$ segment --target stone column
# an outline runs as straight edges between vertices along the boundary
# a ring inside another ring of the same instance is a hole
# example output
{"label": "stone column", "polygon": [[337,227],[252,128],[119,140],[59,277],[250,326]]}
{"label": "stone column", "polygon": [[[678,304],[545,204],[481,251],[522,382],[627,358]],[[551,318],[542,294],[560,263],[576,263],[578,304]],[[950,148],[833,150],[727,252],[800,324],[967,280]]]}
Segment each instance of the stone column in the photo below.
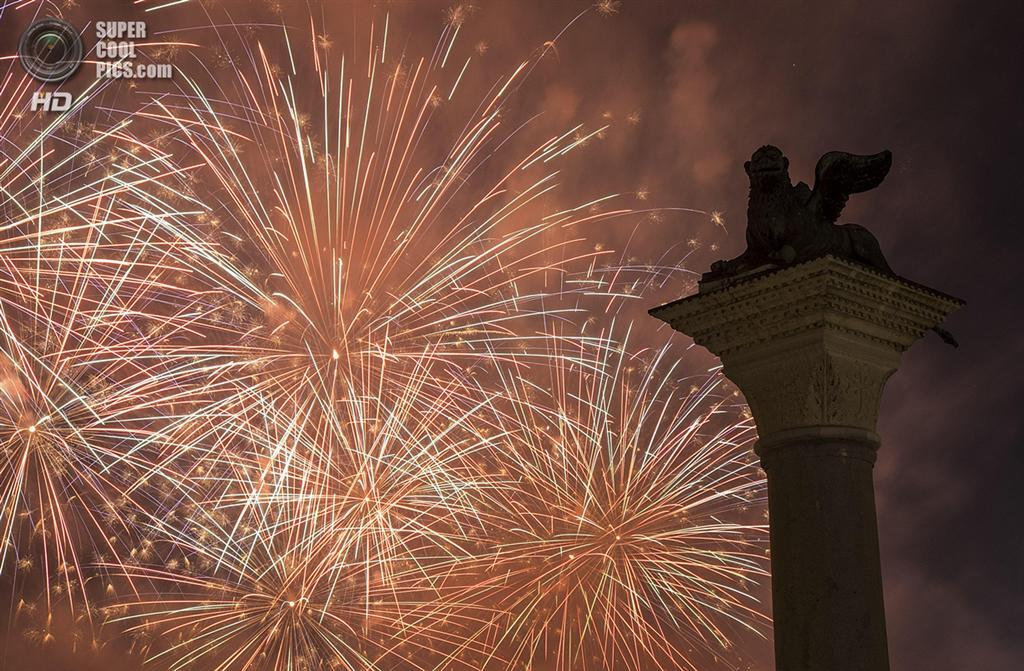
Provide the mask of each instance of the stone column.
{"label": "stone column", "polygon": [[722,359],[724,374],[744,392],[760,434],[755,447],[768,481],[774,632],[777,671],[885,671],[889,669],[872,473],[879,442],[876,425],[884,383],[898,367],[901,353],[963,303],[933,290],[828,255],[805,263],[716,282],[703,282],[697,295],[651,310],[651,314],[684,333]]}

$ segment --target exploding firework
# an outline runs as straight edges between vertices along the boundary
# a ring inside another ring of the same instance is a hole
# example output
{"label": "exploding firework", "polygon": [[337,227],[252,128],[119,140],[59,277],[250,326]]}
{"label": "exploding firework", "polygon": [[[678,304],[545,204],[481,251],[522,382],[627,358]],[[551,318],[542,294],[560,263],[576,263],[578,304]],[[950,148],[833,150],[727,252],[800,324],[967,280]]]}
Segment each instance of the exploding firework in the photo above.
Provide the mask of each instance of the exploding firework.
{"label": "exploding firework", "polygon": [[[641,261],[588,238],[593,223],[642,222],[660,212],[632,212],[614,193],[567,204],[559,188],[565,159],[606,136],[609,124],[571,126],[541,135],[515,112],[517,97],[541,62],[557,52],[560,35],[482,89],[473,72],[487,44],[464,44],[474,12],[463,4],[449,10],[430,56],[419,59],[398,48],[390,16],[370,23],[367,51],[346,47],[317,18],[269,29],[220,17],[196,28],[216,53],[174,48],[178,82],[125,112],[119,98],[104,126],[65,119],[34,133],[7,107],[2,122],[0,262],[0,494],[4,571],[15,570],[19,598],[42,586],[46,607],[22,600],[16,610],[46,618],[31,626],[32,640],[52,640],[52,600],[73,594],[86,640],[97,614],[156,669],[503,669],[694,668],[728,648],[737,629],[762,630],[763,618],[748,589],[763,573],[760,483],[745,459],[753,433],[714,377],[686,392],[681,364],[664,348],[636,353],[603,332],[595,319],[679,268],[673,260]],[[28,80],[8,77],[12,99],[24,99]],[[603,2],[586,11],[613,16],[621,3]],[[634,202],[650,198],[643,188],[621,197]]]}
{"label": "exploding firework", "polygon": [[302,668],[312,660],[330,659],[336,668],[391,668],[402,659],[418,668],[695,668],[727,650],[737,629],[762,630],[765,623],[749,588],[764,575],[765,528],[758,518],[764,491],[748,460],[753,431],[749,420],[734,421],[733,396],[716,392],[722,380],[717,375],[680,390],[667,349],[630,356],[610,338],[600,351],[551,340],[574,351],[554,351],[541,372],[507,371],[505,393],[486,395],[471,411],[464,411],[465,386],[452,386],[449,395],[423,394],[422,380],[399,399],[355,393],[331,406],[329,423],[300,416],[276,416],[273,402],[247,419],[239,433],[225,427],[226,441],[251,440],[250,448],[219,451],[177,491],[222,492],[213,500],[189,502],[170,530],[165,518],[151,530],[171,548],[160,566],[128,569],[132,581],[165,584],[160,597],[136,602],[135,631],[168,632],[177,643],[153,655],[176,669],[199,663],[222,669]]}
{"label": "exploding firework", "polygon": [[741,629],[759,629],[766,623],[749,587],[765,574],[766,528],[759,516],[764,485],[750,466],[751,421],[736,421],[730,394],[715,396],[722,379],[716,375],[681,389],[673,380],[682,363],[671,360],[667,348],[632,356],[611,342],[595,356],[579,352],[554,352],[549,366],[537,371],[507,376],[506,410],[494,415],[497,437],[494,452],[483,462],[496,474],[478,507],[487,543],[471,561],[455,562],[450,573],[466,585],[448,598],[492,611],[486,636],[495,651],[493,668],[608,669],[699,669],[730,646],[731,636]]}
{"label": "exploding firework", "polygon": [[400,399],[356,392],[321,410],[330,420],[311,422],[307,416],[279,417],[275,403],[254,404],[254,414],[237,427],[225,426],[223,438],[235,446],[214,453],[187,478],[175,477],[177,501],[170,514],[155,515],[148,527],[155,550],[148,561],[108,567],[136,583],[159,587],[154,597],[128,601],[128,633],[140,635],[139,649],[155,664],[173,668],[259,669],[394,668],[395,661],[441,659],[446,649],[465,651],[473,646],[456,632],[466,629],[458,614],[437,599],[435,568],[471,556],[463,527],[477,515],[468,503],[476,483],[462,465],[488,442],[474,432],[458,399],[466,389],[453,387],[449,394],[421,393],[427,369],[421,365]]}
{"label": "exploding firework", "polygon": [[169,668],[264,669],[369,668],[377,631],[370,617],[391,609],[382,600],[393,596],[358,571],[300,534],[306,526],[290,516],[296,499],[276,498],[267,506],[268,500],[257,495],[242,514],[233,514],[206,501],[183,505],[189,512],[189,524],[178,527],[165,523],[154,526],[153,531],[172,545],[161,566],[143,565],[125,570],[127,578],[156,587],[155,594],[129,602],[136,613],[127,632],[151,665]]}
{"label": "exploding firework", "polygon": [[[230,70],[216,78],[218,91],[229,91],[228,102],[207,95],[199,83],[161,102],[162,112],[150,115],[177,130],[178,140],[203,160],[204,190],[210,210],[205,219],[219,241],[218,249],[196,259],[195,270],[220,297],[210,339],[195,348],[208,358],[211,377],[241,377],[283,399],[313,398],[332,393],[332,372],[375,360],[422,359],[427,352],[440,364],[459,371],[480,359],[521,356],[529,341],[515,327],[531,317],[549,319],[580,311],[572,302],[558,303],[567,266],[608,254],[577,247],[564,231],[630,212],[610,207],[611,197],[560,208],[550,205],[558,186],[556,162],[595,134],[577,127],[548,139],[512,160],[500,149],[524,130],[505,123],[503,111],[531,68],[528,61],[500,80],[467,118],[448,103],[464,92],[458,87],[473,59],[450,63],[460,21],[448,24],[431,58],[413,59],[389,46],[389,21],[371,27],[371,49],[362,58],[336,53],[311,21],[302,52],[289,39],[283,55],[261,41],[236,43]],[[300,83],[296,75],[296,60],[310,67]],[[234,45],[239,36],[217,33],[222,41]],[[387,370],[399,378],[404,368],[392,365]]]}

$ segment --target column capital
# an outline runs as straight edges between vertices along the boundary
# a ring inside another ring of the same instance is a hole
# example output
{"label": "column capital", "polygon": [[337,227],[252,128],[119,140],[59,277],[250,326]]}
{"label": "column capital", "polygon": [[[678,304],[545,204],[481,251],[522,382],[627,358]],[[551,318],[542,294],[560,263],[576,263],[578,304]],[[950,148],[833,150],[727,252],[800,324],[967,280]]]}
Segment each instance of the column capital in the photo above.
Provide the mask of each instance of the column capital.
{"label": "column capital", "polygon": [[901,353],[963,303],[957,299],[901,278],[886,275],[856,263],[827,255],[798,265],[758,271],[725,280],[702,283],[697,294],[651,310],[651,314],[684,333],[722,359],[724,372],[744,393],[758,427],[762,447],[805,437],[859,440],[877,445],[876,427],[878,411],[885,382],[898,367]]}

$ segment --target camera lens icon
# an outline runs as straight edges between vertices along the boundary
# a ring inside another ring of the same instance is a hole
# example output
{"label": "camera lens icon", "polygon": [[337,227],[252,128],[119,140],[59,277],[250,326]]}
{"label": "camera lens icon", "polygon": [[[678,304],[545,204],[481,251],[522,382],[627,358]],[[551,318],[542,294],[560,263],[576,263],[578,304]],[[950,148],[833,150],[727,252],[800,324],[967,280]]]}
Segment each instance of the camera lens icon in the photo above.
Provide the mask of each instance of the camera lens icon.
{"label": "camera lens icon", "polygon": [[41,82],[50,83],[62,82],[72,75],[79,67],[83,59],[83,46],[82,41],[76,29],[65,21],[55,18],[46,18],[33,22],[22,34],[19,45],[19,60],[28,74]]}

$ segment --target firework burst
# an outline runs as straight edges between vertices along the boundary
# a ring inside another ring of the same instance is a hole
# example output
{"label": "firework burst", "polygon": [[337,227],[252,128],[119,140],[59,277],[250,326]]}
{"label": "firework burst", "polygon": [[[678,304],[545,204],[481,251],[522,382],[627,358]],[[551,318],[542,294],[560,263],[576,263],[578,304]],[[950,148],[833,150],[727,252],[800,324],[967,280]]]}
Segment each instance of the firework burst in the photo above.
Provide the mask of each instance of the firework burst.
{"label": "firework burst", "polygon": [[681,365],[664,348],[631,356],[611,342],[596,355],[563,343],[543,370],[505,376],[507,409],[495,415],[495,451],[484,463],[495,474],[478,508],[488,544],[470,561],[453,565],[452,574],[468,585],[452,599],[487,607],[493,614],[486,637],[495,649],[494,669],[517,663],[526,668],[575,669],[698,669],[724,651],[737,629],[759,629],[766,623],[749,587],[764,575],[766,528],[758,517],[764,486],[750,466],[751,421],[735,422],[731,395],[714,396],[722,380],[717,375],[698,381],[688,390],[673,382]]}
{"label": "firework burst", "polygon": [[[526,342],[515,326],[532,317],[554,318],[580,311],[576,305],[553,300],[565,291],[565,268],[607,254],[580,247],[564,232],[582,224],[629,213],[609,206],[611,196],[565,208],[552,206],[559,159],[594,135],[577,127],[547,139],[512,161],[499,149],[523,130],[508,127],[502,112],[530,70],[528,62],[497,82],[468,118],[447,110],[473,57],[458,65],[449,62],[459,27],[449,22],[431,59],[413,60],[388,48],[388,21],[370,29],[379,38],[362,60],[332,52],[311,21],[303,53],[288,46],[275,60],[273,48],[219,32],[219,40],[237,46],[231,72],[216,79],[230,103],[207,95],[196,81],[180,97],[161,102],[162,113],[152,115],[173,128],[190,153],[202,157],[209,214],[206,219],[219,241],[218,250],[196,259],[195,268],[220,295],[221,306],[207,342],[197,346],[224,377],[244,375],[281,398],[330,394],[331,372],[386,359],[422,359],[427,352],[437,363],[459,370],[480,359],[521,356]],[[297,60],[314,70],[315,94],[311,104],[308,77],[301,88],[294,74]],[[388,371],[401,377],[404,368],[391,365]]]}
{"label": "firework burst", "polygon": [[[420,366],[401,398],[356,391],[323,409],[317,422],[303,415],[281,416],[275,402],[254,403],[254,414],[235,427],[236,416],[226,416],[219,448],[186,477],[175,476],[172,494],[180,499],[148,525],[160,564],[140,562],[117,566],[131,582],[160,586],[156,596],[127,602],[131,609],[129,633],[148,634],[139,647],[156,664],[179,670],[197,664],[218,669],[390,668],[397,661],[439,659],[446,648],[464,651],[472,646],[455,633],[466,628],[457,615],[438,601],[433,568],[470,556],[463,527],[476,516],[468,503],[475,484],[460,464],[489,443],[471,430],[461,400],[465,387],[453,386],[448,394],[422,394],[426,368]],[[157,631],[174,641],[168,647],[150,640]]]}

